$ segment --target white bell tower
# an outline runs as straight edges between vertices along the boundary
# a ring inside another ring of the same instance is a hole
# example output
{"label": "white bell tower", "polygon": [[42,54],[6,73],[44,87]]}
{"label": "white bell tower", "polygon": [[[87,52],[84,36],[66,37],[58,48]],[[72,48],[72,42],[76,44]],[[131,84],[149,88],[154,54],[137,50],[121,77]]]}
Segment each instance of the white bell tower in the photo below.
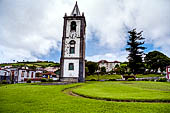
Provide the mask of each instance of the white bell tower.
{"label": "white bell tower", "polygon": [[86,23],[84,15],[84,13],[83,12],[81,16],[77,3],[77,1],[72,12],[70,16],[67,16],[67,14],[65,14],[64,19],[63,33],[62,42],[61,59],[60,58],[61,72],[60,79],[61,81],[78,82],[84,82],[85,80],[85,33]]}

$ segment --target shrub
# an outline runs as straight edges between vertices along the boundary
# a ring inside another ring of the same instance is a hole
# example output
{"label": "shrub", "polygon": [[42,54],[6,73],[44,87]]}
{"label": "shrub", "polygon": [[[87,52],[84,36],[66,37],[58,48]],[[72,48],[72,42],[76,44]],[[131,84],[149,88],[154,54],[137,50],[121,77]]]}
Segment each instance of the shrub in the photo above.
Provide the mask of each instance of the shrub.
{"label": "shrub", "polygon": [[128,73],[127,71],[127,75],[131,75],[133,73],[129,71]]}
{"label": "shrub", "polygon": [[116,79],[110,79],[107,81],[116,81]]}
{"label": "shrub", "polygon": [[31,79],[29,79],[28,78],[27,83],[31,83]]}
{"label": "shrub", "polygon": [[150,81],[155,81],[155,79],[151,79]]}
{"label": "shrub", "polygon": [[142,81],[149,81],[149,79],[142,79]]}
{"label": "shrub", "polygon": [[2,84],[7,84],[7,81],[6,80],[2,80]]}
{"label": "shrub", "polygon": [[131,81],[135,81],[135,79],[133,78],[129,78],[126,80]]}
{"label": "shrub", "polygon": [[91,79],[90,81],[97,81],[95,79]]}
{"label": "shrub", "polygon": [[167,82],[167,78],[161,78],[156,81],[158,82]]}
{"label": "shrub", "polygon": [[48,79],[48,82],[53,82],[53,79]]}
{"label": "shrub", "polygon": [[41,82],[47,82],[47,79],[43,78],[42,77]]}

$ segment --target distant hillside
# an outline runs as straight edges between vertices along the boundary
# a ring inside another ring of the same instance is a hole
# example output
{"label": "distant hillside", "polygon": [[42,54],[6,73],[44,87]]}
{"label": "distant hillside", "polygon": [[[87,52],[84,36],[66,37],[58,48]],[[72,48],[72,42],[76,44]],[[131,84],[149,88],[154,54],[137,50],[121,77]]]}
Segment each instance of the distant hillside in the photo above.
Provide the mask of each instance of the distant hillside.
{"label": "distant hillside", "polygon": [[50,67],[58,67],[61,65],[58,63],[56,63],[49,61],[50,62],[46,61],[39,61],[35,62],[24,62],[10,63],[6,63],[0,64],[1,67],[8,66],[19,67],[23,66],[34,67],[43,67],[41,68]]}

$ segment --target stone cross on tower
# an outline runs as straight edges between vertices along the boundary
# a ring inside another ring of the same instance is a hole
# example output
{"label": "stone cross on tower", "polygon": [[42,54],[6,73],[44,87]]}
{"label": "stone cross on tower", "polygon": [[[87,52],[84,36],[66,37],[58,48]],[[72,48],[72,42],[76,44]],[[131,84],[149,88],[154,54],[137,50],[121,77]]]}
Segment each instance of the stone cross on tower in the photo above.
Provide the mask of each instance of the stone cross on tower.
{"label": "stone cross on tower", "polygon": [[62,42],[61,59],[60,58],[61,72],[60,79],[61,81],[76,82],[84,82],[85,78],[85,35],[86,21],[83,12],[81,16],[77,3],[77,1],[72,12],[70,16],[67,16],[67,14],[65,14],[64,19],[63,33]]}

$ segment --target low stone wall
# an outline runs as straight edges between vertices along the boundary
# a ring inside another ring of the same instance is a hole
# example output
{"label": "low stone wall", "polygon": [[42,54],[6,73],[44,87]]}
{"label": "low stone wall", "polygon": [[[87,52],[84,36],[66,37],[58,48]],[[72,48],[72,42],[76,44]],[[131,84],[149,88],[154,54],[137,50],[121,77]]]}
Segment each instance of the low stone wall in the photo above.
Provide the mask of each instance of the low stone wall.
{"label": "low stone wall", "polygon": [[68,82],[54,82],[50,83],[39,83],[39,85],[62,85],[71,84]]}
{"label": "low stone wall", "polygon": [[63,77],[65,78],[60,78],[60,81],[63,82],[78,82],[78,78],[74,77]]}
{"label": "low stone wall", "polygon": [[150,80],[148,81],[153,80],[155,81],[161,78],[166,78],[164,77],[148,77],[144,78],[136,78],[136,81],[139,81]]}

